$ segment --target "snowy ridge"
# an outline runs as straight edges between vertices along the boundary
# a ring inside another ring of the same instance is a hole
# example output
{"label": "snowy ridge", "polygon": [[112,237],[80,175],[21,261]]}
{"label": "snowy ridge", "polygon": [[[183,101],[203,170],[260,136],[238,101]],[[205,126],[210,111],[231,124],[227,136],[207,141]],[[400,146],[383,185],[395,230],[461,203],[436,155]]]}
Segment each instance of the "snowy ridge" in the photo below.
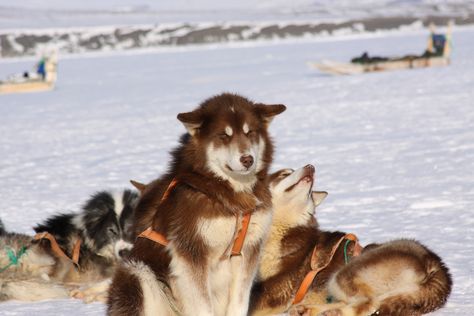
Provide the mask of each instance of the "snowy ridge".
{"label": "snowy ridge", "polygon": [[[355,20],[344,22],[321,23],[307,22],[230,22],[226,23],[212,22],[188,23],[167,23],[156,25],[111,26],[50,29],[14,30],[0,31],[0,57],[9,57],[32,56],[51,48],[56,49],[62,54],[147,48],[163,46],[175,46],[195,44],[267,40],[303,37],[315,37],[352,34],[404,28],[420,29],[433,22],[444,26],[451,17],[446,16],[419,19],[408,17],[374,18],[363,20]],[[467,17],[459,17],[455,19],[455,24],[463,24],[474,23],[474,15]]]}

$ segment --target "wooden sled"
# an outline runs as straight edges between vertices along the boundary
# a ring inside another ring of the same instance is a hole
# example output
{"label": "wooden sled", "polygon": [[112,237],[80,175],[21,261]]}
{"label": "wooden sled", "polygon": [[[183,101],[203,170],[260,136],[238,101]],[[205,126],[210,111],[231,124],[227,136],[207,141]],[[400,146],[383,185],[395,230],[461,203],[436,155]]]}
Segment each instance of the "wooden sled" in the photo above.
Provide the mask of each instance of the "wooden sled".
{"label": "wooden sled", "polygon": [[19,93],[29,92],[33,92],[48,91],[54,88],[54,82],[48,82],[41,80],[32,80],[28,81],[15,83],[16,82],[10,82],[0,83],[0,94]]}
{"label": "wooden sled", "polygon": [[319,63],[308,63],[309,66],[324,72],[336,75],[347,75],[364,73],[369,72],[386,71],[393,70],[406,69],[423,68],[449,65],[451,59],[444,57],[433,57],[429,58],[418,58],[393,61],[378,62],[367,64],[346,63],[324,60]]}
{"label": "wooden sled", "polygon": [[38,78],[11,79],[4,81],[0,81],[0,94],[21,93],[34,92],[49,91],[54,89],[57,76],[56,71],[56,63],[55,58],[48,58],[45,62],[46,75],[44,79]]}
{"label": "wooden sled", "polygon": [[[417,56],[413,56],[402,58],[392,58],[387,60],[370,62],[365,63],[353,62],[346,63],[328,60],[324,60],[320,62],[309,62],[308,65],[312,68],[317,69],[323,72],[335,75],[348,75],[382,71],[386,71],[404,69],[411,69],[432,67],[445,66],[450,65],[450,48],[452,24],[448,24],[448,30],[445,36],[444,46],[442,46],[442,54],[430,57]],[[431,53],[435,52],[434,43],[433,44],[435,36],[441,36],[434,33],[434,26],[431,26],[431,36],[429,37],[427,51]]]}

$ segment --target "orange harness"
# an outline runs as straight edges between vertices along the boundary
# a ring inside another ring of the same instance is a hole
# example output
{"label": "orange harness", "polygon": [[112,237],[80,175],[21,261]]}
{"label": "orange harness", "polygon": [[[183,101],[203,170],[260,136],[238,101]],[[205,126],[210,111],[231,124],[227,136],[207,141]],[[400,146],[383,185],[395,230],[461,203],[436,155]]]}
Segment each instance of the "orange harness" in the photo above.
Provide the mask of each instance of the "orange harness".
{"label": "orange harness", "polygon": [[312,269],[307,273],[302,282],[299,288],[296,293],[295,297],[292,303],[292,305],[298,304],[303,300],[315,278],[317,274],[328,266],[331,262],[338,248],[344,239],[354,241],[356,244],[355,249],[354,256],[357,256],[360,252],[360,246],[358,242],[358,238],[353,234],[347,234],[338,240],[339,241],[334,245],[332,249],[328,260],[323,262],[318,259],[318,250],[317,245],[314,249],[312,255],[310,264]]}
{"label": "orange harness", "polygon": [[[231,250],[231,256],[237,256],[241,255],[241,253],[250,222],[251,218],[251,213],[248,213],[242,216],[240,229],[238,223],[238,217],[236,225],[238,231]],[[165,236],[149,227],[144,231],[137,236],[140,238],[145,238],[166,247],[169,242]],[[173,179],[166,190],[161,199],[160,204],[170,196],[171,190],[175,188],[178,183],[177,179]]]}
{"label": "orange harness", "polygon": [[51,249],[56,256],[59,257],[66,259],[72,262],[78,267],[79,265],[79,259],[81,243],[82,243],[80,238],[75,242],[72,253],[72,257],[67,256],[61,248],[53,235],[47,232],[42,232],[40,233],[39,233],[34,236],[34,240],[37,240],[46,239],[50,241]]}

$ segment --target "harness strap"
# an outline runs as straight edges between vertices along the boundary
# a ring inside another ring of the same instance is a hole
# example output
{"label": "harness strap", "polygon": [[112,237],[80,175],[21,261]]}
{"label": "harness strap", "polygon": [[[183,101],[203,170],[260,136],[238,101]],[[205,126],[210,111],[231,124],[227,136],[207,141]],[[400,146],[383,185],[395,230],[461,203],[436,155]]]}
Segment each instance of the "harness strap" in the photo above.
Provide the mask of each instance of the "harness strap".
{"label": "harness strap", "polygon": [[7,248],[6,250],[9,261],[9,263],[5,266],[1,268],[0,269],[0,273],[4,272],[5,271],[10,267],[14,265],[18,265],[19,263],[20,258],[26,253],[27,248],[26,246],[22,246],[19,250],[20,251],[16,252],[11,248]]}
{"label": "harness strap", "polygon": [[[360,246],[358,246],[358,238],[353,234],[347,234],[339,239],[337,243],[333,247],[330,254],[329,258],[325,261],[320,261],[318,257],[319,251],[318,253],[319,248],[316,246],[313,251],[310,264],[312,269],[307,273],[299,287],[295,295],[292,305],[300,303],[304,298],[308,291],[316,276],[319,272],[327,267],[331,262],[338,248],[344,239],[347,239],[355,242],[356,244],[355,250],[356,249],[360,249]],[[357,251],[354,251],[354,255],[357,255],[361,252]]]}
{"label": "harness strap", "polygon": [[176,186],[178,184],[178,180],[175,178],[172,179],[172,180],[165,191],[160,201],[160,203],[161,203],[166,200],[169,196],[171,192]]}
{"label": "harness strap", "polygon": [[37,240],[46,239],[50,241],[51,249],[58,257],[61,257],[68,260],[72,262],[77,266],[79,266],[79,260],[81,243],[82,243],[81,239],[78,239],[75,243],[73,247],[72,257],[71,258],[66,255],[57,242],[54,236],[51,234],[47,232],[43,232],[39,233],[34,236],[34,240]]}
{"label": "harness strap", "polygon": [[[246,213],[242,218],[240,228],[239,228],[231,250],[231,256],[239,256],[242,254],[242,250],[250,222],[251,218],[251,213]],[[166,247],[169,242],[166,237],[162,234],[152,229],[152,227],[148,227],[147,229],[138,235],[138,237],[148,239]],[[170,183],[167,188],[162,197],[160,203],[161,203],[168,198],[171,192],[176,186],[178,184],[178,180],[175,177]],[[238,224],[238,218],[237,221],[236,227]]]}
{"label": "harness strap", "polygon": [[244,243],[251,217],[251,213],[246,213],[242,218],[241,225],[240,229],[239,229],[231,251],[231,256],[239,256],[243,254],[241,253]]}
{"label": "harness strap", "polygon": [[165,236],[155,231],[150,227],[138,235],[138,237],[145,238],[146,238],[159,244],[166,247],[168,244],[169,243]]}
{"label": "harness strap", "polygon": [[[147,229],[138,235],[138,237],[142,238],[146,238],[159,244],[166,247],[169,243],[165,236],[160,233],[153,230],[152,227],[148,227]],[[175,178],[174,177],[166,189],[160,201],[160,203],[161,203],[167,199],[171,193],[171,191],[175,188],[179,181]]]}
{"label": "harness strap", "polygon": [[[241,254],[245,239],[248,229],[249,223],[250,225],[251,214],[249,213],[242,217],[241,226],[234,241],[231,252],[231,256],[240,256]],[[166,247],[169,242],[166,237],[162,234],[154,230],[149,226],[147,229],[138,235],[138,237],[148,239],[154,242]]]}
{"label": "harness strap", "polygon": [[73,249],[72,258],[72,262],[73,262],[78,266],[79,264],[80,250],[82,242],[81,239],[78,239],[75,243]]}

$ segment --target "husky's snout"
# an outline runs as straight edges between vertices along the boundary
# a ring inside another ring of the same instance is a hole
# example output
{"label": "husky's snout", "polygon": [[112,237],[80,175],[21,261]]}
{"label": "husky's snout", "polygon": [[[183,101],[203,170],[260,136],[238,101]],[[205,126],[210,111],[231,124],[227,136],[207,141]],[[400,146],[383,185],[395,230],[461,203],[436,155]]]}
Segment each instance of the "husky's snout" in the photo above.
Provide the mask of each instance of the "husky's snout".
{"label": "husky's snout", "polygon": [[253,165],[254,161],[254,159],[252,155],[243,155],[240,157],[240,161],[245,168],[248,169]]}

